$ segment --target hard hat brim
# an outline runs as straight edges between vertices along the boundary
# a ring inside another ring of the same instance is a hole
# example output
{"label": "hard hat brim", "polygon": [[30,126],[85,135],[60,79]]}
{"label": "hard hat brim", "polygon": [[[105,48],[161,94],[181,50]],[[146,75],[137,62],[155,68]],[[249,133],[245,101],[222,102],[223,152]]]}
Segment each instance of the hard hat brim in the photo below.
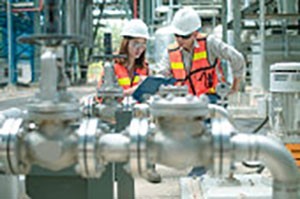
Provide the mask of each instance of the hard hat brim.
{"label": "hard hat brim", "polygon": [[148,40],[149,39],[149,35],[139,34],[131,34],[123,33],[120,35],[124,37],[125,36],[139,38],[143,38]]}
{"label": "hard hat brim", "polygon": [[191,32],[183,31],[173,26],[170,26],[171,31],[173,34],[182,35],[188,35],[194,32],[194,31]]}

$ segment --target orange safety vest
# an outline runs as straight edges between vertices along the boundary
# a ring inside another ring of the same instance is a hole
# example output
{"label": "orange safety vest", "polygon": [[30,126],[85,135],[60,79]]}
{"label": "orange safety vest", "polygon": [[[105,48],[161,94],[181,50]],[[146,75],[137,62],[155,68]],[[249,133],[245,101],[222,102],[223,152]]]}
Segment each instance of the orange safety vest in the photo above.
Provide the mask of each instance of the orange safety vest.
{"label": "orange safety vest", "polygon": [[199,33],[197,37],[198,47],[194,49],[192,64],[189,73],[186,72],[180,48],[177,43],[170,45],[168,49],[170,62],[171,71],[174,77],[177,81],[176,85],[187,85],[190,93],[198,96],[202,94],[207,93],[215,94],[215,88],[218,83],[218,78],[216,69],[216,65],[218,67],[222,77],[223,82],[224,81],[224,77],[220,63],[219,59],[216,59],[214,63],[211,65],[208,59],[207,45],[206,36],[202,35]]}
{"label": "orange safety vest", "polygon": [[[134,76],[131,80],[128,74],[128,71],[126,67],[120,64],[116,63],[115,63],[114,67],[114,71],[117,78],[118,84],[125,90],[132,87],[136,85],[140,82],[140,75],[147,76],[148,76],[148,65],[146,61],[143,68],[137,68],[134,73]],[[100,103],[102,103],[102,99],[95,97],[96,101]],[[102,81],[102,77],[98,83],[98,87],[101,87]],[[103,72],[102,76],[105,75]]]}
{"label": "orange safety vest", "polygon": [[114,66],[114,70],[118,81],[119,85],[125,90],[132,87],[136,85],[140,82],[140,75],[147,76],[148,74],[148,67],[138,68],[134,71],[134,75],[133,78],[130,78],[128,74],[128,71],[126,67],[120,64],[116,63]]}

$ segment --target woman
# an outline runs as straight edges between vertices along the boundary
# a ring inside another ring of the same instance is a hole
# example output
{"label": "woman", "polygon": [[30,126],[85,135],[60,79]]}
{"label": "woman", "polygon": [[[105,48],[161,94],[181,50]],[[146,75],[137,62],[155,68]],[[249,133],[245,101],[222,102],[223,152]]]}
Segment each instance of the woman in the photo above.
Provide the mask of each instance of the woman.
{"label": "woman", "polygon": [[146,61],[145,62],[146,44],[147,40],[149,37],[148,29],[146,25],[142,20],[136,19],[132,19],[125,25],[121,33],[123,37],[118,54],[122,55],[126,55],[127,58],[117,59],[114,66],[114,70],[119,84],[124,90],[124,95],[131,95],[135,90],[137,88],[138,84],[142,82],[148,74],[148,67]]}
{"label": "woman", "polygon": [[[126,55],[127,58],[117,59],[114,67],[114,71],[117,78],[119,85],[124,89],[124,95],[131,95],[136,89],[141,82],[148,76],[149,72],[148,65],[145,60],[146,48],[146,43],[149,36],[148,29],[146,25],[142,20],[136,19],[131,19],[124,27],[121,33],[123,37],[118,54],[122,55]],[[156,173],[154,165],[150,165],[152,171],[148,177],[150,182],[161,182],[160,174]]]}

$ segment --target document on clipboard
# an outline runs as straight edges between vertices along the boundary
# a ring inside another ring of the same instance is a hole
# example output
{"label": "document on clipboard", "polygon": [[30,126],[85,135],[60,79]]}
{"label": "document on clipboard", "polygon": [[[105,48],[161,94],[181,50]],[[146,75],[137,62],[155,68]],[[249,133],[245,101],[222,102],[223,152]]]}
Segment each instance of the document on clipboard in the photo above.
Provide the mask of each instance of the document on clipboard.
{"label": "document on clipboard", "polygon": [[134,92],[132,95],[133,98],[139,102],[143,102],[145,100],[144,97],[145,94],[152,95],[156,93],[161,85],[173,85],[176,81],[176,79],[174,78],[153,77],[151,77],[149,76],[142,82]]}

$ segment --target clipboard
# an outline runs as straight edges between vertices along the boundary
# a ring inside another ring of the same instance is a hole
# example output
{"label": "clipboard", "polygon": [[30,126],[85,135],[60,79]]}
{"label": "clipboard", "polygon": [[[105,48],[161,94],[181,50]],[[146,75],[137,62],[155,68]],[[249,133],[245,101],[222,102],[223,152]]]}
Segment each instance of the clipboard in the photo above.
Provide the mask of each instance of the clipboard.
{"label": "clipboard", "polygon": [[174,84],[177,80],[174,78],[153,77],[151,77],[149,76],[142,82],[134,92],[132,95],[132,96],[135,100],[139,102],[143,102],[145,100],[144,97],[145,94],[152,95],[156,93],[161,85],[174,85]]}

